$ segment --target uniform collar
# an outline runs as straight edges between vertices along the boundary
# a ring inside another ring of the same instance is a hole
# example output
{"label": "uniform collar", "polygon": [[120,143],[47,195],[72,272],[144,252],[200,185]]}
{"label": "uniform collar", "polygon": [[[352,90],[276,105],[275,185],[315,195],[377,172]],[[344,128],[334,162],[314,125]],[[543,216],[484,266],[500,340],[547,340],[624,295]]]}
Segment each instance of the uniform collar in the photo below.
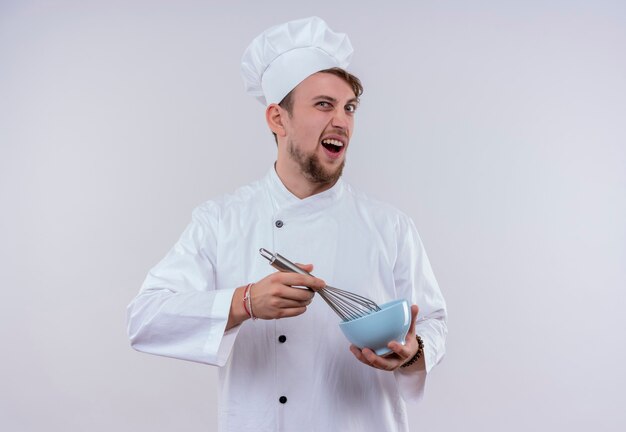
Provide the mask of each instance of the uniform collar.
{"label": "uniform collar", "polygon": [[303,199],[299,198],[289,191],[282,182],[276,172],[274,164],[266,176],[266,183],[276,211],[281,211],[289,209],[294,210],[299,210],[311,212],[324,209],[336,202],[340,199],[344,189],[344,183],[341,178],[329,189],[322,192]]}

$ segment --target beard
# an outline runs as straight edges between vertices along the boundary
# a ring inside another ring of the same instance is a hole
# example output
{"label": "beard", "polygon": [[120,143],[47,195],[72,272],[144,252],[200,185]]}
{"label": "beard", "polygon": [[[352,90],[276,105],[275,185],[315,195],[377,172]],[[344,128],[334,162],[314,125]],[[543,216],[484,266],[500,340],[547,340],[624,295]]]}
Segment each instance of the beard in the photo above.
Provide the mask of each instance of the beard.
{"label": "beard", "polygon": [[289,141],[288,146],[288,151],[291,159],[297,163],[302,173],[306,179],[313,183],[322,185],[327,184],[331,185],[335,184],[342,174],[345,163],[345,158],[341,161],[340,165],[333,169],[327,170],[320,163],[318,155],[314,153],[309,154],[303,153],[300,149],[296,147],[292,141]]}

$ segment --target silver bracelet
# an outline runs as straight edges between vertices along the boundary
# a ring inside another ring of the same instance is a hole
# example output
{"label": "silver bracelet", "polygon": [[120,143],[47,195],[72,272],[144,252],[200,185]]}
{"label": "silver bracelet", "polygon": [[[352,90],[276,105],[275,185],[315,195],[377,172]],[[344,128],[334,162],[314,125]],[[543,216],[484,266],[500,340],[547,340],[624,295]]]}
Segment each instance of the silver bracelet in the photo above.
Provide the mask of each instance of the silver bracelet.
{"label": "silver bracelet", "polygon": [[254,283],[251,283],[249,286],[247,296],[247,301],[248,309],[250,316],[251,319],[252,317],[252,320],[256,320],[257,318],[254,314],[253,312],[251,300],[251,290]]}

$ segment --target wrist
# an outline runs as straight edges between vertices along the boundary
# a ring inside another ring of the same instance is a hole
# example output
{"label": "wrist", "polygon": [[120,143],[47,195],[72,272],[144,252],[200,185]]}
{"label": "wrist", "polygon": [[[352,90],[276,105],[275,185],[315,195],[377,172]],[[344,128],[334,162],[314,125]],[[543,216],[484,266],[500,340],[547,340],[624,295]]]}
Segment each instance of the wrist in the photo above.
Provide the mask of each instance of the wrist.
{"label": "wrist", "polygon": [[252,287],[255,283],[250,283],[245,287],[242,302],[243,307],[248,317],[254,320],[258,319],[254,314],[252,303],[251,295]]}
{"label": "wrist", "polygon": [[246,287],[242,286],[235,289],[231,302],[230,310],[226,329],[227,330],[240,324],[247,320],[249,316],[246,312],[243,305],[244,292]]}
{"label": "wrist", "polygon": [[410,366],[417,362],[419,359],[423,357],[424,349],[424,345],[423,341],[419,335],[416,335],[416,339],[418,343],[418,349],[414,356],[400,366],[401,368],[405,368]]}

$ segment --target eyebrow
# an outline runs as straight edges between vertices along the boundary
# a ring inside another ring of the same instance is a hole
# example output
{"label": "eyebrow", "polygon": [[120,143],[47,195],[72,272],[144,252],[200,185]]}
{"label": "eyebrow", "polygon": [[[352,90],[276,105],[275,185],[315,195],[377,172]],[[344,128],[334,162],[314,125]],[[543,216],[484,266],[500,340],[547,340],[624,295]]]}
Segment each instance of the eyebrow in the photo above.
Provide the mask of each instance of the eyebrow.
{"label": "eyebrow", "polygon": [[[313,98],[311,99],[314,100],[325,100],[333,103],[337,103],[338,101],[337,99],[330,96],[324,95],[320,95]],[[354,103],[359,104],[360,102],[359,98],[355,97],[347,101],[347,103]]]}

